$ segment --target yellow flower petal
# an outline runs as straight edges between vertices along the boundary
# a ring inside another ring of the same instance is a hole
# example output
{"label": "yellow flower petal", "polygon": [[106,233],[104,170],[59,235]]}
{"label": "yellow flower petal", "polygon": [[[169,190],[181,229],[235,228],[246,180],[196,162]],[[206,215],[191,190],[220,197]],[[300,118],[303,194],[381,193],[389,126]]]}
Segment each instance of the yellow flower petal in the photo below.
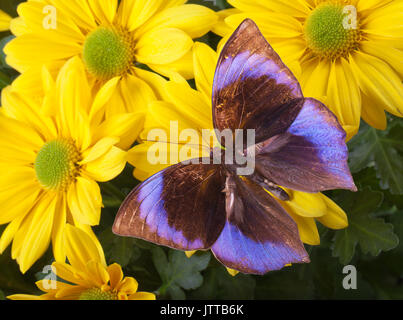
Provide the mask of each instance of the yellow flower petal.
{"label": "yellow flower petal", "polygon": [[136,293],[136,292],[138,288],[138,283],[134,278],[130,277],[126,277],[116,288],[119,292],[120,293],[124,293],[128,295]]}
{"label": "yellow flower petal", "polygon": [[238,271],[233,269],[227,268],[226,268],[228,273],[232,276],[234,277],[240,272]]}
{"label": "yellow flower petal", "polygon": [[98,92],[95,97],[91,107],[90,114],[90,119],[92,124],[98,124],[102,121],[104,114],[104,108],[107,104],[115,92],[117,88],[118,84],[121,79],[120,77],[115,77],[105,83]]}
{"label": "yellow flower petal", "polygon": [[281,204],[296,223],[298,228],[300,237],[302,242],[311,245],[320,245],[320,239],[316,224],[314,218],[303,217],[295,213],[291,207],[289,206],[287,202],[279,201]]}
{"label": "yellow flower petal", "polygon": [[88,175],[93,179],[100,182],[105,182],[111,180],[120,174],[123,170],[126,164],[126,160],[127,156],[126,152],[116,147],[112,147],[110,151],[94,161],[91,162],[86,165],[85,170],[86,174]]}
{"label": "yellow flower petal", "polygon": [[381,106],[394,115],[402,117],[403,115],[403,84],[393,69],[384,62],[374,57],[361,52],[356,52],[351,58],[351,62],[358,80],[360,86],[365,95],[375,104]]}
{"label": "yellow flower petal", "polygon": [[19,185],[11,188],[7,190],[2,190],[0,193],[0,224],[4,224],[9,222],[21,215],[26,215],[33,207],[38,199],[40,188],[35,181],[32,173],[29,173],[26,177],[33,180],[19,181]]}
{"label": "yellow flower petal", "polygon": [[5,31],[9,29],[11,20],[12,18],[7,14],[1,10],[0,11],[0,31]]}
{"label": "yellow flower petal", "polygon": [[269,0],[257,2],[258,1],[238,0],[229,0],[228,2],[233,6],[243,11],[254,11],[269,10],[277,12],[280,12],[298,17],[305,17],[310,11],[308,5],[305,1],[298,1],[276,0]]}
{"label": "yellow flower petal", "polygon": [[185,251],[186,256],[189,258],[193,256],[197,251],[195,250],[193,251]]}
{"label": "yellow flower petal", "polygon": [[155,294],[147,292],[137,292],[133,294],[132,294],[127,298],[130,300],[156,300],[156,298]]}
{"label": "yellow flower petal", "polygon": [[118,0],[89,0],[88,2],[90,6],[93,11],[95,16],[100,23],[101,24],[112,23],[114,20],[117,10],[118,4]]}
{"label": "yellow flower petal", "polygon": [[105,137],[98,141],[95,145],[85,152],[83,154],[83,160],[79,162],[82,165],[88,163],[97,159],[104,155],[105,153],[109,152],[112,147],[118,143],[120,139],[115,137]]}
{"label": "yellow flower petal", "polygon": [[79,27],[87,31],[94,30],[97,26],[94,15],[89,5],[88,1],[72,0],[67,2],[64,0],[52,0],[52,4],[60,11],[66,12],[77,25]]}
{"label": "yellow flower petal", "polygon": [[142,63],[149,64],[164,64],[174,62],[182,57],[190,50],[193,45],[192,39],[182,30],[171,28],[164,28],[162,29],[158,29],[152,30],[143,35],[139,40],[136,47],[136,60]]}
{"label": "yellow flower petal", "polygon": [[35,261],[39,259],[48,247],[51,239],[51,234],[57,201],[57,197],[53,196],[48,196],[43,198],[32,212],[33,218],[27,233],[24,238],[24,243],[17,259],[18,263],[19,263],[21,272],[24,273],[32,266]]}
{"label": "yellow flower petal", "polygon": [[[122,80],[121,85],[121,90],[123,98],[126,105],[130,108],[125,112],[146,112],[148,108],[148,104],[152,101],[156,101],[156,96],[148,84],[140,78],[128,75],[126,79]],[[112,116],[112,112],[107,112],[108,116]]]}
{"label": "yellow flower petal", "polygon": [[348,221],[346,213],[333,201],[329,198],[322,194],[320,194],[327,206],[327,214],[322,217],[317,218],[318,221],[327,227],[333,229],[337,229],[335,230],[346,228],[348,225]]}
{"label": "yellow flower petal", "polygon": [[303,217],[320,217],[325,215],[327,211],[327,207],[320,194],[313,194],[304,192],[296,191],[290,191],[291,195],[291,199],[287,202],[288,206],[292,208],[295,213]]}
{"label": "yellow flower petal", "polygon": [[45,3],[34,1],[30,1],[20,4],[18,7],[18,12],[19,16],[23,19],[26,26],[28,30],[32,33],[44,33],[45,31],[47,37],[53,39],[58,40],[64,39],[65,42],[81,42],[85,40],[84,36],[80,30],[73,22],[68,15],[67,15],[61,10],[57,10],[57,25],[56,30],[49,29],[45,29],[43,23],[46,16],[44,12]]}
{"label": "yellow flower petal", "polygon": [[379,130],[385,130],[387,127],[387,120],[385,112],[382,106],[378,104],[368,97],[366,94],[362,93],[362,106],[361,117],[366,123]]}
{"label": "yellow flower petal", "polygon": [[137,68],[133,69],[135,75],[137,76],[147,83],[152,89],[158,100],[166,100],[165,85],[167,81],[162,77],[153,72]]}
{"label": "yellow flower petal", "polygon": [[316,98],[326,96],[327,92],[329,75],[331,65],[325,60],[315,60],[302,64],[301,85],[302,89],[305,96],[310,97]]}
{"label": "yellow flower petal", "polygon": [[157,64],[148,64],[149,67],[154,71],[166,77],[171,78],[176,76],[175,73],[177,73],[183,77],[188,80],[194,78],[193,59],[193,53],[190,49],[186,54],[179,59],[173,62],[164,64],[163,65]]}
{"label": "yellow flower petal", "polygon": [[8,296],[7,295],[7,299],[14,300],[25,300],[29,301],[34,300],[42,300],[41,296],[30,295],[24,294],[17,294]]}
{"label": "yellow flower petal", "polygon": [[116,145],[124,149],[128,149],[133,143],[137,138],[139,134],[143,129],[144,121],[144,113],[125,113],[112,116],[105,121],[99,126],[97,128],[95,133],[94,140],[102,139],[103,136],[107,136],[120,137],[120,142]]}
{"label": "yellow flower petal", "polygon": [[73,284],[78,284],[84,286],[90,285],[89,284],[89,283],[81,278],[82,272],[80,275],[77,269],[76,271],[75,268],[70,265],[65,263],[55,262],[52,265],[56,270],[57,275],[59,278],[69,282]]}
{"label": "yellow flower petal", "polygon": [[175,28],[183,30],[192,38],[198,38],[207,33],[218,20],[218,17],[214,11],[204,6],[192,4],[183,5],[172,7],[162,11],[154,16],[138,31],[138,35],[141,35],[155,28]]}
{"label": "yellow flower petal", "polygon": [[[76,55],[80,54],[82,49],[81,46],[72,42],[67,42],[63,39],[51,38],[47,37],[47,30],[43,30],[41,34],[25,34],[18,37],[9,42],[4,49],[7,56],[6,60],[9,65],[21,72],[23,72],[29,68],[26,66],[34,66],[38,64],[44,64],[49,61],[56,60],[67,59]],[[37,49],[41,47],[41,51]]]}
{"label": "yellow flower petal", "polygon": [[10,31],[11,31],[13,35],[17,36],[21,36],[21,35],[29,32],[29,30],[21,17],[17,17],[17,18],[12,19],[10,23]]}
{"label": "yellow flower petal", "polygon": [[21,215],[13,219],[6,228],[1,235],[0,242],[0,254],[2,254],[9,245],[13,239],[26,215],[22,214]]}
{"label": "yellow flower petal", "polygon": [[[86,270],[87,263],[91,261],[96,262],[102,264],[102,260],[96,245],[89,235],[85,232],[79,228],[73,226],[67,223],[65,230],[65,241],[66,247],[67,257],[71,266],[75,269],[83,271]],[[70,277],[71,273],[68,274]]]}
{"label": "yellow flower petal", "polygon": [[367,41],[362,41],[360,45],[362,51],[368,54],[376,57],[386,62],[398,73],[401,78],[403,78],[403,51],[394,48],[389,46],[387,48],[384,43],[379,43]]}
{"label": "yellow flower petal", "polygon": [[[170,98],[170,100],[181,114],[183,118],[190,122],[196,125],[187,128],[191,128],[209,129],[212,125],[212,120],[211,105],[206,101],[201,93],[186,86],[171,81],[166,84],[167,91]],[[181,118],[174,118],[170,117],[169,119],[179,120]]]}
{"label": "yellow flower petal", "polygon": [[55,260],[61,262],[65,262],[66,256],[64,241],[64,229],[66,224],[67,218],[67,206],[65,194],[59,198],[56,209],[57,214],[55,214],[53,225],[52,236],[52,245],[53,253]]}
{"label": "yellow flower petal", "polygon": [[95,287],[99,287],[100,288],[109,282],[110,278],[109,279],[109,274],[106,269],[100,262],[92,260],[91,260],[87,262],[86,267],[86,273],[89,277],[87,280],[92,283]]}
{"label": "yellow flower petal", "polygon": [[358,128],[360,123],[361,107],[361,93],[357,82],[347,61],[343,58],[332,63],[329,75],[329,81],[327,93],[327,99],[329,108],[335,113],[342,125],[346,125],[353,126]]}
{"label": "yellow flower petal", "polygon": [[114,290],[122,280],[124,275],[123,274],[122,269],[120,265],[116,263],[113,264],[107,267],[107,270],[109,274],[110,280],[110,286],[112,290]]}
{"label": "yellow flower petal", "polygon": [[67,196],[68,205],[71,212],[73,216],[76,221],[83,224],[94,225],[98,225],[100,218],[102,203],[102,199],[100,189],[97,183],[93,180],[82,177],[77,177],[76,182],[71,184],[68,191]]}
{"label": "yellow flower petal", "polygon": [[134,30],[149,20],[150,17],[154,15],[164,2],[163,0],[146,1],[128,0],[122,0],[119,9],[119,17],[120,23],[130,31]]}
{"label": "yellow flower petal", "polygon": [[17,90],[12,87],[6,87],[2,92],[2,105],[7,115],[25,123],[32,127],[48,141],[55,138],[57,134],[57,130],[54,121],[50,118],[40,113],[40,105],[30,99],[28,101],[24,99],[24,95]]}
{"label": "yellow flower petal", "polygon": [[240,13],[240,10],[239,10],[235,8],[231,8],[229,9],[222,10],[218,12],[217,11],[218,18],[219,16],[219,21],[216,23],[212,29],[212,32],[223,37],[228,34],[232,34],[234,30],[230,26],[225,23],[225,19],[229,16],[231,15]]}
{"label": "yellow flower petal", "polygon": [[194,46],[193,52],[193,57],[195,78],[197,89],[204,94],[204,98],[210,103],[212,95],[212,89],[215,71],[216,66],[218,58],[217,53],[204,43],[196,42]]}
{"label": "yellow flower petal", "polygon": [[230,16],[225,19],[225,21],[230,27],[235,28],[239,26],[247,17],[255,21],[262,33],[270,43],[272,39],[276,39],[291,38],[298,37],[303,35],[303,31],[302,24],[296,19],[284,14],[265,11],[263,12],[251,12],[235,14]]}

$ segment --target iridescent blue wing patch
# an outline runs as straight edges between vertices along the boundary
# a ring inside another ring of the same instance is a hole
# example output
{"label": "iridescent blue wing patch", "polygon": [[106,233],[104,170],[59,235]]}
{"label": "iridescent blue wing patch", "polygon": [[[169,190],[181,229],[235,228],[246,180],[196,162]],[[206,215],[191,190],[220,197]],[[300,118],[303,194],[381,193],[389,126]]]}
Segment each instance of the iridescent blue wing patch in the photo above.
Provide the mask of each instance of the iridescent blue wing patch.
{"label": "iridescent blue wing patch", "polygon": [[295,120],[285,133],[277,135],[256,146],[256,170],[267,179],[277,184],[290,189],[308,192],[318,192],[333,189],[348,189],[353,191],[357,190],[348,166],[348,151],[345,141],[346,134],[333,113],[320,102],[314,99],[305,99],[302,109]]}
{"label": "iridescent blue wing patch", "polygon": [[120,207],[113,226],[113,232],[119,235],[139,238],[159,244],[182,250],[192,250],[209,249],[218,237],[224,226],[225,218],[225,196],[223,192],[225,176],[218,165],[202,164],[200,159],[200,164],[178,164],[161,171],[148,179],[131,192]]}

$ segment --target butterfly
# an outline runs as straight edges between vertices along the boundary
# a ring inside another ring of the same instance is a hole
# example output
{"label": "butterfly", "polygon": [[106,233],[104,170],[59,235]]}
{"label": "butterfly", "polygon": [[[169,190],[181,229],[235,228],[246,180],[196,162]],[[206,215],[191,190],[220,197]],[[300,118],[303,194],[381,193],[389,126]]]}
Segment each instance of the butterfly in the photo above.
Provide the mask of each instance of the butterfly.
{"label": "butterfly", "polygon": [[240,176],[236,174],[236,165],[215,164],[203,158],[195,159],[190,163],[178,163],[158,172],[135,188],[127,197],[120,207],[113,226],[113,231],[116,235],[135,237],[180,250],[211,250],[217,259],[225,266],[244,273],[261,274],[280,269],[289,264],[310,262],[309,257],[300,238],[297,225],[275,198],[288,201],[289,195],[283,188],[313,193],[331,189],[346,189],[357,191],[347,164],[348,152],[345,142],[346,135],[333,113],[320,102],[311,98],[304,98],[298,81],[265,39],[254,22],[246,18],[231,36],[220,54],[213,83],[213,126],[219,130],[255,129],[255,169],[252,175]]}

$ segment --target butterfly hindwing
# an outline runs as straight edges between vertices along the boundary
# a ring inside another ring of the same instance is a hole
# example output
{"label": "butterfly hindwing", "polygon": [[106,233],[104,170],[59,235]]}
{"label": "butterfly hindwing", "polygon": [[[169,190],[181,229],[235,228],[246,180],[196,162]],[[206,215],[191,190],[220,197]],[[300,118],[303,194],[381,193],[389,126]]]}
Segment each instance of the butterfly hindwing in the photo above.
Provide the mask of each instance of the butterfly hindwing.
{"label": "butterfly hindwing", "polygon": [[272,136],[285,131],[294,120],[302,106],[300,101],[303,97],[299,83],[265,39],[254,22],[247,18],[238,28],[225,45],[219,58],[213,85],[213,115],[214,127],[221,131],[225,129],[256,129],[256,142],[265,140]]}
{"label": "butterfly hindwing", "polygon": [[250,180],[233,175],[227,181],[226,190],[234,193],[234,199],[231,212],[227,212],[227,219],[222,232],[212,248],[215,257],[226,266],[245,273],[264,274],[269,271],[281,269],[288,264],[309,262],[309,257],[300,239],[296,224],[276,200],[262,188]]}
{"label": "butterfly hindwing", "polygon": [[215,242],[223,228],[225,219],[225,195],[222,191],[225,183],[221,167],[217,165],[202,164],[202,159],[198,159],[199,164],[184,164],[180,163],[167,168],[151,177],[134,189],[121,206],[115,220],[113,231],[118,235],[135,237],[180,250],[189,250],[208,249]]}
{"label": "butterfly hindwing", "polygon": [[333,189],[349,189],[355,192],[356,188],[347,163],[348,151],[345,141],[346,135],[333,113],[320,102],[314,99],[305,99],[302,109],[293,123],[286,132],[273,137],[257,146],[256,157],[256,168],[264,177],[277,184],[290,189],[308,192],[318,192]]}

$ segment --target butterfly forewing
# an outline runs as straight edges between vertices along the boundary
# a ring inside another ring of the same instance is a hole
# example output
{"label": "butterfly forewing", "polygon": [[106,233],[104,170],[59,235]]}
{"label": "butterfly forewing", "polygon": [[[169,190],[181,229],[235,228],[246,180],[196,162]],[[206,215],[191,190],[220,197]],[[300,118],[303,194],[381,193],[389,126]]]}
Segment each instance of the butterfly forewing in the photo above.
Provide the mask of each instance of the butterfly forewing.
{"label": "butterfly forewing", "polygon": [[299,83],[265,39],[254,22],[248,18],[239,27],[230,38],[220,54],[213,85],[213,115],[214,127],[221,131],[225,129],[256,129],[256,142],[265,140],[276,134],[284,132],[294,120],[302,106],[300,101],[303,97]]}
{"label": "butterfly forewing", "polygon": [[199,164],[185,164],[179,163],[159,172],[138,186],[125,200],[119,210],[113,228],[113,232],[119,235],[139,238],[159,244],[182,250],[209,249],[216,240],[221,232],[225,222],[225,195],[222,191],[224,187],[225,181],[221,166],[217,165],[202,164],[202,159],[198,159]]}

